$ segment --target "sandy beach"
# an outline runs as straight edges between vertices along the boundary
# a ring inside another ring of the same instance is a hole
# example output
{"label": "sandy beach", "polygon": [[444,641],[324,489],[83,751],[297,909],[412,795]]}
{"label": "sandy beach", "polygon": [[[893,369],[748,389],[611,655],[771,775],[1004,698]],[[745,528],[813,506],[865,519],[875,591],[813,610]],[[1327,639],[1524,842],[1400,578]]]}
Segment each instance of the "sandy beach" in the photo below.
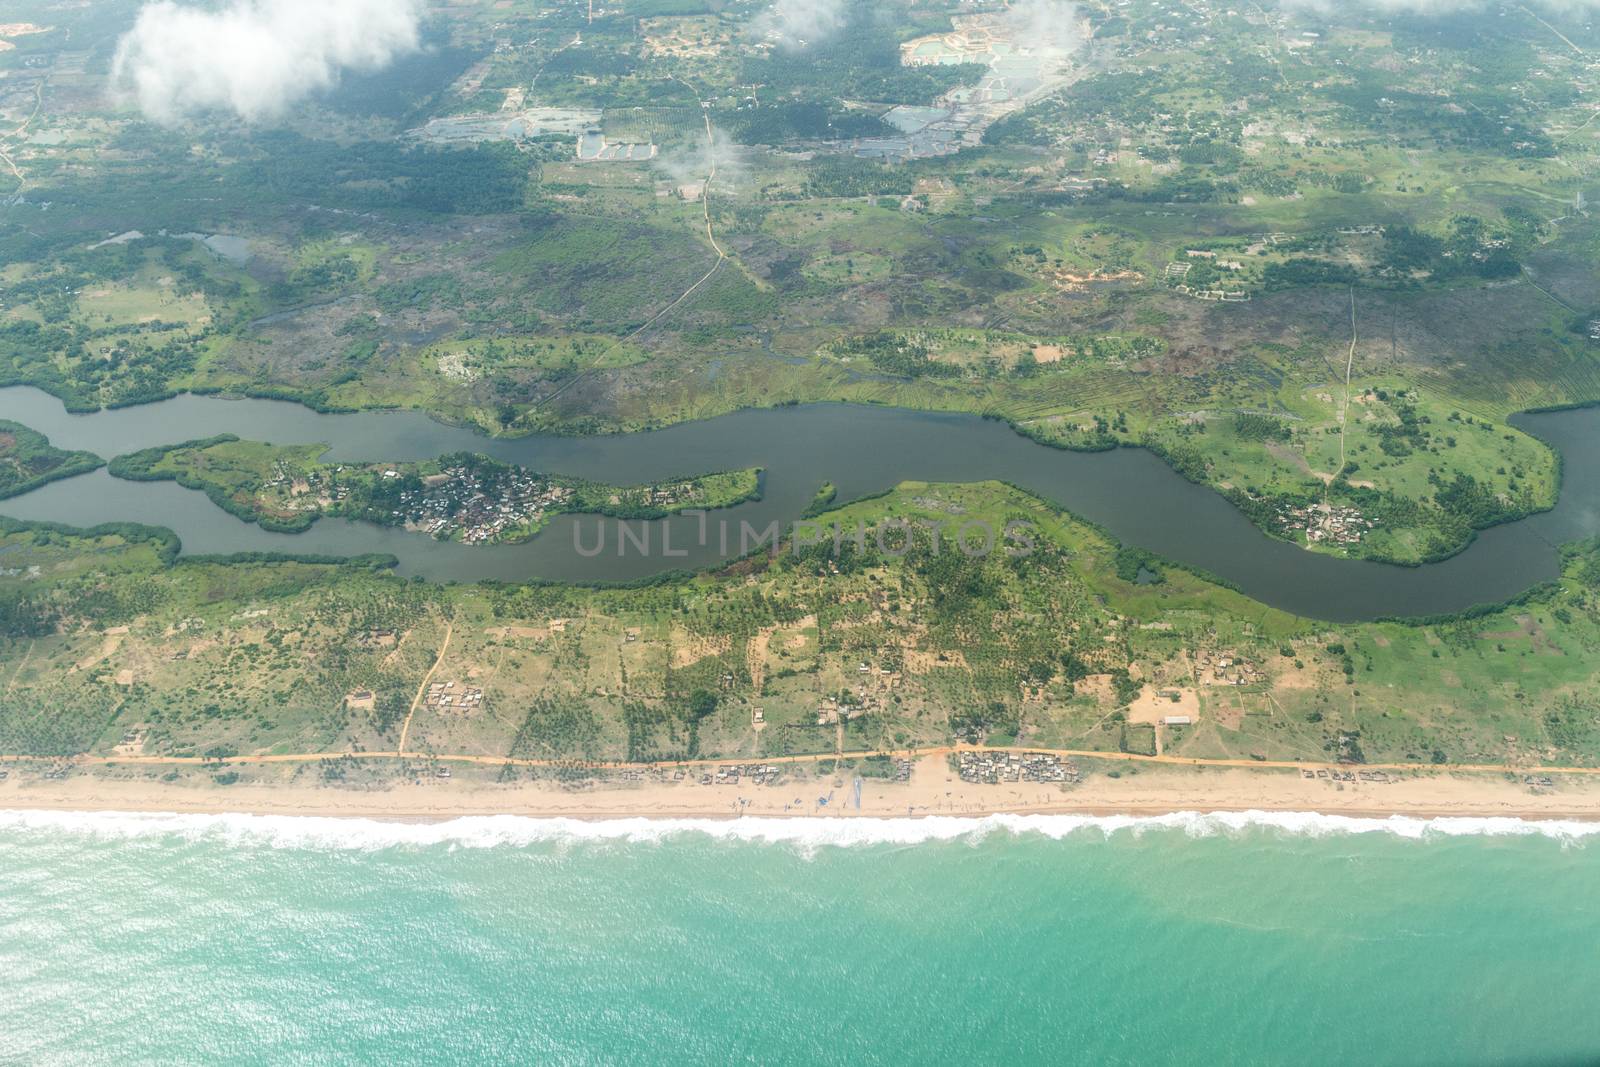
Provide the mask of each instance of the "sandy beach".
{"label": "sandy beach", "polygon": [[768,785],[700,784],[688,775],[682,780],[601,781],[570,786],[545,780],[501,784],[469,778],[394,778],[363,785],[325,783],[289,769],[275,769],[270,778],[222,786],[204,775],[166,782],[150,769],[109,768],[56,780],[14,772],[0,784],[0,808],[335,816],[421,820],[492,814],[593,819],[650,818],[983,816],[998,813],[1150,815],[1182,811],[1286,811],[1367,816],[1464,817],[1600,820],[1600,782],[1588,776],[1554,780],[1553,786],[1536,788],[1502,774],[1442,772],[1383,782],[1339,782],[1303,777],[1299,772],[1160,767],[1114,777],[1101,772],[1069,786],[1040,783],[973,784],[961,781],[942,758],[927,757],[915,763],[909,782],[863,779],[858,804],[851,776],[793,777]]}

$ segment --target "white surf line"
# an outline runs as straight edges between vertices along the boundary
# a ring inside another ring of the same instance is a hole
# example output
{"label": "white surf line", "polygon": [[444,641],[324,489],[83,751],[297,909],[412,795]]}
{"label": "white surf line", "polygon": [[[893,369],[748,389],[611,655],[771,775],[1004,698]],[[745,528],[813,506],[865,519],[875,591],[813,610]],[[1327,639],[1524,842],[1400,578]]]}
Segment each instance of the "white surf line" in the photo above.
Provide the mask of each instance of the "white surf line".
{"label": "white surf line", "polygon": [[727,254],[716,240],[709,208],[712,188],[717,172],[717,159],[713,131],[708,112],[703,111],[709,159],[709,172],[703,184],[701,196],[707,238],[717,257],[709,270],[678,297],[636,329],[603,350],[588,367],[553,392],[531,405],[536,408],[558,397],[594,372],[605,358],[622,346],[644,333],[685,302],[714,276],[728,258]]}
{"label": "white surf line", "polygon": [[1411,841],[1463,837],[1537,837],[1572,845],[1600,834],[1600,823],[1571,817],[1319,813],[1290,810],[1177,809],[1161,814],[998,813],[983,815],[934,814],[898,816],[609,816],[594,818],[508,814],[462,815],[435,821],[403,821],[397,817],[262,814],[212,814],[126,810],[95,811],[0,809],[0,832],[76,834],[111,842],[168,837],[191,841],[213,838],[230,844],[338,851],[449,846],[478,849],[587,842],[656,844],[687,835],[748,844],[781,845],[803,850],[981,840],[989,836],[1039,838],[1056,841],[1080,834],[1110,837],[1165,831],[1182,833],[1191,838],[1235,835],[1255,831],[1299,837],[1380,834]]}

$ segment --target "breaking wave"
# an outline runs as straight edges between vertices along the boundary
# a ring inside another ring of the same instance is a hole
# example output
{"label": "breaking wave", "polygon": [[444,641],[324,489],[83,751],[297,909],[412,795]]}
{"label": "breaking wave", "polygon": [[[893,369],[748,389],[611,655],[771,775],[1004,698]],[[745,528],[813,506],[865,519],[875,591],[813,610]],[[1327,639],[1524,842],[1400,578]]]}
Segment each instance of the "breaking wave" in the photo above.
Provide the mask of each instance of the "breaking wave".
{"label": "breaking wave", "polygon": [[1195,837],[1265,832],[1298,837],[1381,833],[1412,840],[1469,836],[1538,836],[1573,844],[1600,833],[1600,822],[1484,817],[1358,817],[1307,812],[1177,812],[1159,815],[995,815],[985,816],[681,819],[632,818],[589,820],[501,815],[460,817],[431,823],[358,818],[272,815],[0,810],[0,834],[71,834],[104,841],[162,838],[186,841],[216,841],[254,847],[353,850],[401,848],[484,848],[615,842],[647,845],[690,836],[729,841],[792,846],[807,850],[868,845],[907,845],[946,841],[977,841],[992,835],[1056,839],[1093,834],[1104,837],[1173,831]]}

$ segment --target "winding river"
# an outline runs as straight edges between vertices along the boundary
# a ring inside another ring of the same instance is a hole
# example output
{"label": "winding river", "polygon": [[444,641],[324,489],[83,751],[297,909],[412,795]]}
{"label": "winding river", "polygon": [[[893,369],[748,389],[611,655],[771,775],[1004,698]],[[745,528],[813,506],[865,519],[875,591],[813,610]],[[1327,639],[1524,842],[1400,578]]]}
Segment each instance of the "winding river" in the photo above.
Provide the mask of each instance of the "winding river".
{"label": "winding river", "polygon": [[[226,432],[278,444],[328,443],[330,460],[417,461],[456,451],[475,451],[537,470],[626,485],[752,465],[767,469],[763,498],[715,514],[703,546],[701,517],[687,516],[629,526],[651,540],[648,554],[629,544],[619,553],[615,521],[564,515],[526,544],[471,547],[363,523],[326,517],[302,534],[272,534],[225,513],[202,494],[171,483],[115,480],[103,470],[56,482],[0,504],[0,515],[83,526],[122,520],[166,527],[178,533],[186,553],[265,551],[335,555],[389,553],[399,560],[399,573],[443,580],[627,581],[667,570],[711,566],[725,557],[716,530],[719,519],[731,524],[730,552],[737,552],[740,523],[759,528],[798,517],[823,481],[835,484],[840,503],[885,490],[906,479],[952,482],[1007,480],[1104,527],[1124,541],[1218,574],[1265,604],[1332,621],[1443,613],[1510,597],[1557,573],[1559,543],[1600,533],[1600,408],[1518,416],[1513,422],[1557,448],[1567,460],[1562,495],[1554,510],[1483,532],[1468,550],[1442,563],[1413,568],[1337,559],[1268,538],[1217,493],[1185,481],[1154,455],[1139,448],[1079,454],[1036,444],[999,422],[963,415],[837,404],[751,410],[645,433],[585,438],[542,436],[498,440],[412,412],[320,414],[294,403],[192,396],[88,415],[69,415],[58,400],[32,387],[0,388],[0,415],[45,433],[56,447],[91,450],[104,457]],[[593,554],[601,527],[609,539]]]}

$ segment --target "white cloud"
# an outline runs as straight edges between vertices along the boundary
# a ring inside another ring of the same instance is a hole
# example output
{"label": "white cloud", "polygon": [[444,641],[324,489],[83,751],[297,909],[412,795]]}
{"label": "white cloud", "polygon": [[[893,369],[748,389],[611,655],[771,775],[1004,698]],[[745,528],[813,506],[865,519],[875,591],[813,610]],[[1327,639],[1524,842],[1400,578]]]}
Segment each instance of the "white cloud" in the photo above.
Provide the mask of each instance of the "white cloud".
{"label": "white cloud", "polygon": [[654,162],[656,167],[665,172],[674,184],[680,185],[704,181],[715,170],[714,191],[725,193],[741,184],[749,169],[749,149],[735,142],[720,128],[713,128],[710,141],[700,138],[662,153]]}
{"label": "white cloud", "polygon": [[336,85],[343,71],[373,71],[418,47],[421,0],[231,0],[222,8],[200,8],[159,0],[143,6],[132,29],[119,42],[111,78],[115,92],[131,96],[149,119],[169,124],[196,113],[211,110],[228,110],[248,121],[271,119],[308,94]]}
{"label": "white cloud", "polygon": [[1077,50],[1084,38],[1081,17],[1077,6],[1069,0],[1015,0],[1007,9],[1004,17],[1013,40],[1038,51],[1069,53]]}
{"label": "white cloud", "polygon": [[783,48],[801,49],[825,40],[842,28],[847,20],[846,0],[778,0],[774,5],[755,20],[754,29],[758,37],[776,37]]}

